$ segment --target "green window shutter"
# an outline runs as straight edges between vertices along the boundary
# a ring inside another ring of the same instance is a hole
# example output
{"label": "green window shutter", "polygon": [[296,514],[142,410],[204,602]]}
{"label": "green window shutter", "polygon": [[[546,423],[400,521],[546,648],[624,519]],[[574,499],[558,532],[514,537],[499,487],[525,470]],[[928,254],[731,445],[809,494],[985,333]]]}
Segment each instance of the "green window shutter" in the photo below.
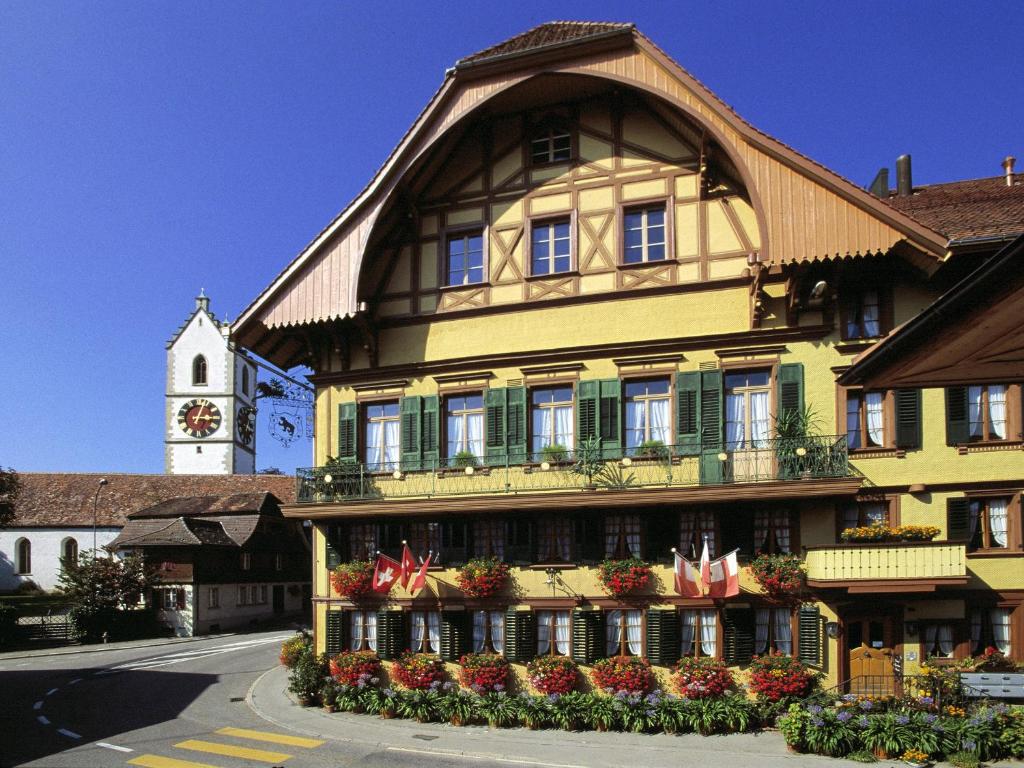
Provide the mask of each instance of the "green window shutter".
{"label": "green window shutter", "polygon": [[440,655],[443,660],[450,662],[458,662],[461,657],[470,650],[471,636],[470,611],[463,610],[461,611],[442,611],[440,619]]}
{"label": "green window shutter", "polygon": [[802,363],[780,364],[778,372],[778,418],[785,423],[792,423],[792,419],[798,420],[804,411],[804,368]]}
{"label": "green window shutter", "polygon": [[525,387],[507,388],[507,438],[510,463],[518,464],[525,463],[528,457],[528,437],[527,420],[528,416],[527,399],[527,391]]}
{"label": "green window shutter", "polygon": [[439,466],[440,450],[440,405],[438,395],[422,396],[422,469],[433,469]]}
{"label": "green window shutter", "polygon": [[800,661],[812,666],[821,667],[823,658],[821,622],[820,609],[815,605],[802,605],[799,610],[798,617],[798,657]]}
{"label": "green window shutter", "polygon": [[723,613],[723,648],[722,657],[726,664],[732,666],[749,664],[753,654],[754,636],[754,612],[750,609],[726,609]]}
{"label": "green window shutter", "polygon": [[485,391],[485,418],[486,440],[485,457],[488,464],[505,464],[507,457],[507,431],[506,422],[507,390],[503,388],[490,388]]}
{"label": "green window shutter", "polygon": [[577,388],[577,416],[578,426],[575,445],[580,446],[587,438],[599,437],[598,411],[599,389],[599,381],[595,380],[579,381]]}
{"label": "green window shutter", "polygon": [[718,455],[723,449],[723,378],[721,370],[700,371],[701,382],[700,403],[701,454],[700,479],[702,484],[720,484],[724,482],[724,464],[718,459]]}
{"label": "green window shutter", "polygon": [[536,654],[536,629],[535,614],[531,611],[518,611],[510,607],[506,612],[504,626],[505,638],[505,656],[509,661],[524,663],[534,658]]}
{"label": "green window shutter", "polygon": [[676,454],[682,456],[691,456],[700,454],[700,372],[694,371],[677,374],[676,379]]}
{"label": "green window shutter", "polygon": [[895,444],[897,448],[906,449],[917,449],[921,447],[922,441],[922,434],[921,389],[899,389],[894,392],[895,408],[895,425],[896,429]]}
{"label": "green window shutter", "polygon": [[607,458],[619,458],[621,451],[621,383],[618,379],[607,379],[599,381],[599,429],[601,441],[602,457]]}
{"label": "green window shutter", "polygon": [[577,609],[572,612],[571,622],[572,640],[571,644],[572,658],[579,664],[590,665],[605,656],[605,617],[602,611]]}
{"label": "green window shutter", "polygon": [[968,391],[967,387],[950,387],[945,389],[946,423],[946,445],[955,446],[969,442],[969,422]]}
{"label": "green window shutter", "polygon": [[344,615],[343,611],[337,610],[329,610],[326,614],[326,626],[325,631],[326,647],[326,653],[330,656],[336,655],[342,651],[344,646],[343,634],[344,620]]}
{"label": "green window shutter", "polygon": [[947,499],[947,531],[946,540],[951,541],[970,541],[971,535],[969,499],[960,497]]}
{"label": "green window shutter", "polygon": [[358,440],[357,417],[357,403],[343,403],[339,407],[338,448],[338,458],[343,461],[358,461]]}
{"label": "green window shutter", "polygon": [[674,610],[664,610],[648,609],[647,618],[646,656],[652,665],[659,666],[671,667],[679,660],[681,648],[680,623],[680,617],[678,612]]}
{"label": "green window shutter", "polygon": [[378,612],[377,627],[377,652],[379,657],[384,660],[395,660],[400,656],[407,645],[405,638],[405,614],[400,611],[393,611],[383,610]]}
{"label": "green window shutter", "polygon": [[417,396],[400,398],[400,426],[401,466],[404,471],[415,471],[420,469],[422,458],[421,429],[422,409],[421,398]]}

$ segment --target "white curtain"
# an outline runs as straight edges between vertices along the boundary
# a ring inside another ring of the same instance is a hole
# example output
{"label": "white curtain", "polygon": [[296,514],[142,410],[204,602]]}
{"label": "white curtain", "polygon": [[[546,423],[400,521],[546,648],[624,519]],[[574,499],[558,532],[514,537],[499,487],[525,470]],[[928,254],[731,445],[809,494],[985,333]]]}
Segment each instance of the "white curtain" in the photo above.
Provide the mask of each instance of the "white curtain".
{"label": "white curtain", "polygon": [[569,449],[574,448],[574,427],[573,408],[570,404],[554,408],[555,436],[555,441]]}
{"label": "white curtain", "polygon": [[760,654],[768,651],[769,627],[769,609],[757,609],[755,612],[755,635],[754,652]]}
{"label": "white curtain", "polygon": [[751,409],[751,447],[764,449],[770,436],[769,391],[752,392],[750,397]]}
{"label": "white curtain", "polygon": [[991,438],[1006,439],[1006,387],[1002,385],[992,385],[988,387],[989,403],[989,419],[991,427]]}
{"label": "white curtain", "polygon": [[467,415],[468,435],[468,440],[467,449],[475,456],[479,458],[483,456],[483,413],[472,413]]}
{"label": "white curtain", "polygon": [[349,614],[350,624],[350,628],[349,633],[351,650],[355,651],[359,651],[363,649],[363,638],[360,625],[363,620],[363,614],[359,611],[354,611]]}
{"label": "white curtain", "polygon": [[756,552],[767,551],[769,546],[770,522],[770,516],[768,511],[764,510],[756,510],[754,516],[754,544]]}
{"label": "white curtain", "polygon": [[789,609],[783,608],[778,608],[774,610],[774,640],[775,650],[786,655],[791,655],[792,651],[792,627],[790,621],[790,614]]}
{"label": "white curtain", "polygon": [[982,387],[978,386],[971,386],[968,391],[969,418],[970,434],[973,437],[983,437],[982,393]]}
{"label": "white curtain", "polygon": [[504,638],[504,613],[500,611],[490,611],[490,625],[491,645],[496,654],[503,654]]}
{"label": "white curtain", "polygon": [[682,555],[692,558],[699,557],[699,551],[695,551],[696,519],[696,513],[691,511],[685,511],[680,513],[680,531],[679,548]]}
{"label": "white curtain", "polygon": [[1007,516],[1008,500],[1004,498],[995,498],[988,501],[988,512],[990,532],[992,541],[989,543],[993,546],[1005,547],[1007,544]]}
{"label": "white curtain", "polygon": [[640,519],[636,516],[627,516],[622,519],[622,524],[624,529],[627,547],[631,556],[635,557],[640,557]]}
{"label": "white curtain", "polygon": [[366,641],[369,650],[376,652],[377,648],[377,614],[373,611],[364,612],[364,622]]}
{"label": "white curtain", "polygon": [[447,437],[448,441],[447,454],[449,460],[453,459],[457,453],[463,450],[465,444],[464,423],[463,416],[459,414],[447,416]]}
{"label": "white curtain", "polygon": [[651,439],[660,441],[667,446],[672,444],[670,426],[671,422],[670,415],[670,403],[668,398],[650,401],[650,421],[651,419],[650,431]]}
{"label": "white curtain", "polygon": [[550,624],[552,620],[552,611],[539,611],[537,614],[537,655],[547,655],[550,651],[551,644],[550,631]]}
{"label": "white curtain", "polygon": [[372,421],[367,423],[367,436],[366,463],[372,465],[378,464],[381,460],[381,447],[383,440],[383,423],[378,421]]}
{"label": "white curtain", "polygon": [[695,637],[695,633],[697,617],[697,611],[691,610],[687,610],[681,612],[681,655],[685,657],[692,654]]}
{"label": "white curtain", "polygon": [[953,630],[951,624],[942,624],[937,627],[938,631],[938,645],[941,655],[948,657],[952,657],[954,651]]}
{"label": "white curtain", "polygon": [[640,610],[631,610],[626,612],[626,618],[627,646],[631,655],[636,656],[640,656],[642,652],[641,639],[642,622]]}
{"label": "white curtain", "polygon": [[555,646],[556,652],[560,655],[569,656],[570,619],[570,615],[568,611],[560,611],[555,613]]}
{"label": "white curtain", "polygon": [[726,398],[726,450],[732,450],[744,448],[745,399],[744,394],[729,394]]}
{"label": "white curtain", "polygon": [[555,521],[557,554],[559,560],[563,562],[568,562],[570,558],[571,528],[571,521],[563,517]]}
{"label": "white curtain", "polygon": [[399,459],[399,422],[396,420],[390,420],[384,423],[385,428],[384,433],[385,446],[384,447],[384,459],[385,469],[396,469]]}
{"label": "white curtain", "polygon": [[972,653],[979,653],[980,649],[983,616],[981,611],[973,611],[971,614],[971,645]]}
{"label": "white curtain", "polygon": [[865,291],[862,296],[863,320],[864,333],[866,337],[874,337],[880,335],[879,310],[879,303],[877,291]]}
{"label": "white curtain", "polygon": [[717,656],[717,616],[715,610],[703,610],[700,612],[701,636],[701,651],[703,655],[713,658]]}
{"label": "white curtain", "polygon": [[773,528],[775,535],[777,548],[780,553],[790,553],[790,513],[786,510],[774,510],[772,518]]}
{"label": "white curtain", "polygon": [[433,653],[439,653],[440,649],[440,614],[437,612],[431,612],[427,614],[428,626],[428,636],[430,651]]}
{"label": "white curtain", "polygon": [[412,612],[412,639],[413,651],[417,653],[423,651],[423,644],[426,628],[426,621],[424,612]]}
{"label": "white curtain", "polygon": [[606,516],[604,521],[605,537],[605,557],[609,559],[615,557],[622,525],[622,518],[618,516]]}
{"label": "white curtain", "polygon": [[869,442],[873,445],[880,446],[884,445],[883,399],[883,393],[871,392],[865,395],[866,407],[867,429]]}
{"label": "white curtain", "polygon": [[625,404],[626,426],[626,444],[627,448],[635,448],[644,442],[645,429],[646,425],[646,410],[644,401],[631,400],[627,400]]}
{"label": "white curtain", "polygon": [[991,610],[990,614],[992,625],[992,630],[993,642],[996,648],[1003,654],[1007,656],[1011,653],[1010,630],[1010,609],[1000,608]]}
{"label": "white curtain", "polygon": [[622,628],[621,624],[622,616],[622,611],[618,610],[611,610],[606,613],[606,656],[618,656],[621,645],[622,635]]}
{"label": "white curtain", "polygon": [[473,648],[475,653],[480,653],[484,651],[485,647],[486,615],[486,611],[475,611],[473,615]]}

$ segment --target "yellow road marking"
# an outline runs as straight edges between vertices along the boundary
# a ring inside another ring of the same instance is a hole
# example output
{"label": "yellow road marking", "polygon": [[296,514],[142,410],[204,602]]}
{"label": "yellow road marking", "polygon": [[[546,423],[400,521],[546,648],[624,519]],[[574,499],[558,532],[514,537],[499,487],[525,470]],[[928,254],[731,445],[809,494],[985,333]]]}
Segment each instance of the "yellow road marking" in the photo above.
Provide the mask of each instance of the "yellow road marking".
{"label": "yellow road marking", "polygon": [[220,755],[270,763],[278,763],[289,759],[291,755],[284,753],[276,752],[192,739],[173,745],[177,748],[210,753]]}
{"label": "yellow road marking", "polygon": [[207,764],[194,762],[156,755],[147,754],[132,759],[128,761],[129,764],[143,767],[144,768],[218,768]]}
{"label": "yellow road marking", "polygon": [[217,734],[268,742],[303,748],[314,748],[326,743],[321,740],[254,730],[231,727],[225,727],[216,731]]}

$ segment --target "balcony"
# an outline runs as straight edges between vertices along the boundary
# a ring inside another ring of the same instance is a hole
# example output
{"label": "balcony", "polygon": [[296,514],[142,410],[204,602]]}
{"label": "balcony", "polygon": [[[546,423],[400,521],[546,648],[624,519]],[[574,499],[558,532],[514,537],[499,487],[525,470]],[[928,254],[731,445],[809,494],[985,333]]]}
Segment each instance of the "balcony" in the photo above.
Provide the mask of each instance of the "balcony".
{"label": "balcony", "polygon": [[856,477],[849,464],[845,435],[763,440],[754,447],[739,450],[729,445],[704,446],[684,452],[671,445],[612,451],[606,449],[548,450],[541,454],[490,454],[485,458],[459,457],[438,462],[398,462],[387,464],[343,463],[297,470],[297,501],[301,504],[328,504],[475,496],[503,496],[591,491],[617,497],[641,489],[679,489],[709,487],[758,488],[770,483],[805,488],[809,481],[847,481],[846,486]]}
{"label": "balcony", "polygon": [[849,593],[878,592],[931,592],[941,586],[961,586],[967,583],[965,543],[937,542],[901,542],[891,543],[852,544],[806,548],[807,581],[809,586],[819,588],[846,588]]}

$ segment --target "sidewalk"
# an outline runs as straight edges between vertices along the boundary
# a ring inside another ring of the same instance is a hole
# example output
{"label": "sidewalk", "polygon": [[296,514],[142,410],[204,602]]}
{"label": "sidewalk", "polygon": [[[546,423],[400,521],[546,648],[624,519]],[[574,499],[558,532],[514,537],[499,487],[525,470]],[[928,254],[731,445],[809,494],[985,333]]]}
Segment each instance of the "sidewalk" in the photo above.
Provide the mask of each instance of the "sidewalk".
{"label": "sidewalk", "polygon": [[[522,728],[492,729],[485,726],[456,727],[436,723],[422,724],[402,719],[382,720],[374,716],[342,713],[328,714],[318,707],[306,708],[298,706],[287,692],[287,669],[279,665],[261,676],[250,689],[247,702],[257,715],[279,727],[313,737],[344,743],[356,743],[399,751],[463,756],[564,768],[620,768],[624,766],[642,766],[646,768],[678,768],[682,761],[740,768],[836,768],[836,759],[789,753],[780,734],[773,732],[716,736],[582,732],[577,733],[554,730],[530,731]],[[876,763],[879,768],[893,765],[892,761]]]}

